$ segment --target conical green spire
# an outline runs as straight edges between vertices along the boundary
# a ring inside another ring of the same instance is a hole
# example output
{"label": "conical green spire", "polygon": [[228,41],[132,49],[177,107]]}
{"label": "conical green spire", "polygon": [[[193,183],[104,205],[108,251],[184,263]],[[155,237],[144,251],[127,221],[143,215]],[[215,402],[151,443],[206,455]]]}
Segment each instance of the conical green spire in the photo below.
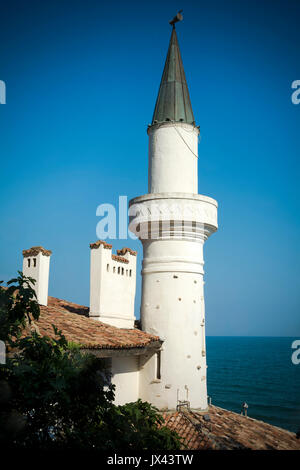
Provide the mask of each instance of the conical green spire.
{"label": "conical green spire", "polygon": [[173,27],[165,65],[161,81],[152,121],[152,124],[168,121],[184,122],[193,124],[195,122],[190,99],[186,80],[182,61],[175,27]]}

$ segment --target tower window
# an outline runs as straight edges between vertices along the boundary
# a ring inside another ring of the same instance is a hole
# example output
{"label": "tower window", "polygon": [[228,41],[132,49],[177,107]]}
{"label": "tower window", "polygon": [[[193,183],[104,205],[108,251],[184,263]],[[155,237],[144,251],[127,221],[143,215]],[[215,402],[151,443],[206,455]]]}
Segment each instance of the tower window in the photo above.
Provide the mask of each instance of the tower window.
{"label": "tower window", "polygon": [[120,267],[118,267],[118,274],[120,274]]}
{"label": "tower window", "polygon": [[128,276],[128,269],[126,269],[126,276]]}
{"label": "tower window", "polygon": [[161,379],[161,351],[158,351],[156,354],[156,379],[159,380]]}
{"label": "tower window", "polygon": [[29,257],[27,261],[28,263],[28,267],[30,267],[30,261]]}
{"label": "tower window", "polygon": [[109,264],[107,264],[107,272],[109,272]]}
{"label": "tower window", "polygon": [[122,275],[124,275],[124,268],[122,268]]}
{"label": "tower window", "polygon": [[114,265],[113,270],[113,272],[114,274],[116,269]]}
{"label": "tower window", "polygon": [[33,267],[36,267],[36,258],[33,258]]}
{"label": "tower window", "polygon": [[130,269],[129,274],[130,278],[132,275],[132,270]]}

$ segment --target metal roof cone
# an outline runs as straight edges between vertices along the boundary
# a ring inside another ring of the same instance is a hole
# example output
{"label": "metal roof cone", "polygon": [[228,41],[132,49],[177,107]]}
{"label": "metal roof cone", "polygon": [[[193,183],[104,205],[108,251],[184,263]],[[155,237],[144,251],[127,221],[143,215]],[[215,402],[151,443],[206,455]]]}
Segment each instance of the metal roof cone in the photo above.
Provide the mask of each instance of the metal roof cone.
{"label": "metal roof cone", "polygon": [[179,47],[175,26],[173,25],[171,37],[166,60],[153,116],[152,123],[153,124],[169,121],[182,122],[193,124],[195,123],[185,75]]}

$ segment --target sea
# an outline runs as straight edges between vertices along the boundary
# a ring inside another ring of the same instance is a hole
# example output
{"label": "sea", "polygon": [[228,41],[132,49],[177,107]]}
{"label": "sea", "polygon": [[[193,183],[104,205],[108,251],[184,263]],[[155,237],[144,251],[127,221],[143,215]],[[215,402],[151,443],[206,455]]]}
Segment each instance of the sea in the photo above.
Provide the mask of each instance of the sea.
{"label": "sea", "polygon": [[295,350],[291,346],[294,340],[300,340],[300,335],[298,338],[282,337],[217,337],[210,336],[206,338],[207,344],[207,371],[208,391],[212,404],[239,413],[243,402],[248,404],[248,416],[297,433],[300,429],[300,366],[292,363],[292,354]]}

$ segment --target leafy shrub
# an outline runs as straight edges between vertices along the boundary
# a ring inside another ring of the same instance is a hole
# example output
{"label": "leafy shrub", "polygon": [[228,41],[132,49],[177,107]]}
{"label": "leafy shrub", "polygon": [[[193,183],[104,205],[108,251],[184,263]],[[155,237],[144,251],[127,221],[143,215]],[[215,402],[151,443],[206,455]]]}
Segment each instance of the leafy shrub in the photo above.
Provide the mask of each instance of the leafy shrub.
{"label": "leafy shrub", "polygon": [[40,335],[35,331],[30,331],[24,338],[24,327],[34,320],[38,320],[40,313],[34,290],[30,286],[31,279],[19,272],[19,277],[8,282],[8,288],[0,287],[0,339],[4,340],[11,351],[5,365],[0,365],[0,443],[6,447],[51,449],[70,448],[106,450],[171,450],[180,448],[180,442],[176,433],[163,426],[163,418],[153,406],[140,400],[120,407],[113,404],[115,386],[110,384],[103,360],[92,355],[82,353],[78,345],[70,344],[59,330],[54,327],[55,339]]}

